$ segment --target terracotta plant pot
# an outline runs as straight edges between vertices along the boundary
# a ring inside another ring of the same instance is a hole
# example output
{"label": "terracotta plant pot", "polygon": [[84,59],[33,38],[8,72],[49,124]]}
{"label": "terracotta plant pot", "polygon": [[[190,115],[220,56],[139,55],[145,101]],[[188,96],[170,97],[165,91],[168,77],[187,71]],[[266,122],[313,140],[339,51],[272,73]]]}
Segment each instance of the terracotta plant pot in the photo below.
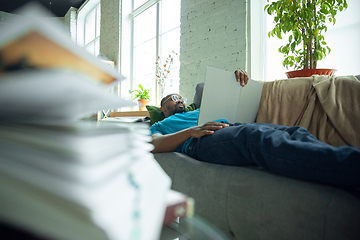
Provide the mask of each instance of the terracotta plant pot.
{"label": "terracotta plant pot", "polygon": [[141,111],[145,111],[146,109],[146,105],[149,104],[149,100],[143,99],[138,99],[138,104],[140,112]]}
{"label": "terracotta plant pot", "polygon": [[327,75],[331,76],[337,71],[334,69],[302,69],[304,70],[299,70],[286,72],[286,74],[288,78],[303,77],[309,77],[315,74],[320,75]]}

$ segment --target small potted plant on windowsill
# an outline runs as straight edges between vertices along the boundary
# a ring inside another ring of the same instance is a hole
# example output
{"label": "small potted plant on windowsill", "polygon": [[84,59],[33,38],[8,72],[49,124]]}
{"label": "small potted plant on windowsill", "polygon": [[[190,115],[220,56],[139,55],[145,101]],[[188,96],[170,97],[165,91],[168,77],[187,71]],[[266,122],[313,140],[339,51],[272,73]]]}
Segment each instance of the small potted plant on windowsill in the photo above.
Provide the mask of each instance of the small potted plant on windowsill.
{"label": "small potted plant on windowsill", "polygon": [[134,99],[138,99],[139,109],[141,111],[145,110],[146,108],[147,103],[148,105],[150,98],[150,94],[149,96],[150,89],[146,89],[140,84],[138,85],[139,89],[140,90],[129,90],[129,93],[132,94],[134,92],[136,92],[134,98]]}
{"label": "small potted plant on windowsill", "polygon": [[279,52],[284,53],[284,59],[283,64],[286,68],[293,67],[297,71],[291,71],[286,73],[288,78],[297,77],[306,77],[314,74],[325,75],[332,75],[337,70],[331,69],[317,69],[317,62],[325,57],[331,50],[327,45],[324,38],[323,33],[327,31],[326,23],[328,22],[335,24],[336,20],[335,17],[338,11],[342,11],[348,7],[346,0],[279,0],[266,5],[264,9],[270,15],[274,16],[275,27],[268,34],[269,37],[276,37],[282,40],[282,34],[291,33],[288,39],[288,43],[279,48]]}

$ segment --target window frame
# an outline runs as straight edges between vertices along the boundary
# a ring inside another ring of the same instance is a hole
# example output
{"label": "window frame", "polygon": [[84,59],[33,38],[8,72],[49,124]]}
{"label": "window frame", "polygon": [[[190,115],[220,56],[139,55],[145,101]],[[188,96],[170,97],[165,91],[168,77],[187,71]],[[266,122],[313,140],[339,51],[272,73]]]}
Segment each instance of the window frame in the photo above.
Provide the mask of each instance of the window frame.
{"label": "window frame", "polygon": [[[93,44],[94,44],[94,52],[91,53],[96,56],[100,53],[99,48],[100,50],[100,31],[101,25],[100,27],[101,11],[101,6],[100,2],[97,4],[91,9],[86,13],[84,21],[84,37],[83,42],[84,40],[84,46],[86,50],[87,48],[87,47]],[[86,38],[87,32],[86,34],[87,29],[86,24],[88,23],[88,19],[92,13],[94,10],[95,15],[95,19],[94,22],[95,28],[94,33],[95,31],[95,37],[91,40],[88,42],[86,42]]]}
{"label": "window frame", "polygon": [[[80,46],[84,47],[85,45],[85,31],[86,17],[92,10],[98,6],[100,7],[100,13],[101,11],[101,4],[100,0],[90,0],[85,4],[81,6],[82,7],[78,10],[77,23],[77,42]],[[99,41],[100,43],[100,38]]]}
{"label": "window frame", "polygon": [[[157,58],[160,54],[161,37],[165,34],[170,32],[179,27],[179,38],[180,36],[180,23],[178,27],[168,30],[165,32],[160,33],[161,18],[160,14],[161,10],[161,6],[162,0],[149,0],[140,6],[136,9],[134,9],[134,4],[135,0],[132,0],[132,11],[129,15],[131,19],[131,30],[130,53],[130,86],[131,90],[136,89],[134,75],[134,68],[135,64],[134,60],[134,33],[135,29],[134,22],[135,18],[150,8],[156,5],[156,35],[155,39],[156,43],[155,44],[156,46],[154,59],[153,64],[154,62],[154,80],[157,73],[156,68],[155,62],[157,61]],[[159,95],[159,91],[158,84],[154,83],[155,87],[150,89],[154,89],[155,93],[155,99],[154,104],[157,105],[160,103]],[[180,65],[176,71],[180,72]],[[180,49],[180,44],[179,47]]]}

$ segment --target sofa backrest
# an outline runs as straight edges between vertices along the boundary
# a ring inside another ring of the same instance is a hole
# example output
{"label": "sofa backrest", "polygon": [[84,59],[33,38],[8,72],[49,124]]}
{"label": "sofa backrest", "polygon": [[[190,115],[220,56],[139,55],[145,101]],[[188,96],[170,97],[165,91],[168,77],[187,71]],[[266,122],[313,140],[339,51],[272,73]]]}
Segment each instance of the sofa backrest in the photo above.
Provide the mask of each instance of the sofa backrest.
{"label": "sofa backrest", "polygon": [[195,103],[196,108],[199,108],[201,104],[202,95],[203,93],[204,83],[202,82],[203,83],[198,83],[196,86],[194,95],[193,100],[194,105]]}

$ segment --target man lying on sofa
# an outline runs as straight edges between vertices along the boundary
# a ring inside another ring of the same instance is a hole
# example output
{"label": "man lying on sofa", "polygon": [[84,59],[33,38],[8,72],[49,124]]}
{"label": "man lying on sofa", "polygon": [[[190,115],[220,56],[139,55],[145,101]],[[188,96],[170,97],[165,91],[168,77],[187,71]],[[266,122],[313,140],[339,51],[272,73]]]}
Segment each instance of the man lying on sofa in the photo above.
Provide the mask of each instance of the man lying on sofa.
{"label": "man lying on sofa", "polygon": [[[306,180],[313,180],[328,184],[344,186],[360,186],[360,150],[351,146],[334,147],[320,141],[308,132],[305,128],[298,126],[289,127],[280,125],[261,123],[250,123],[246,124],[236,123],[232,124],[223,119],[197,126],[197,122],[199,115],[199,109],[192,111],[185,112],[185,103],[184,98],[177,94],[170,94],[162,99],[160,108],[166,119],[153,124],[150,128],[154,148],[153,153],[169,152],[174,151],[184,153],[191,157],[204,162],[234,166],[257,165],[266,170],[290,177]],[[235,70],[236,80],[244,87],[248,80],[248,74],[244,71]]]}

